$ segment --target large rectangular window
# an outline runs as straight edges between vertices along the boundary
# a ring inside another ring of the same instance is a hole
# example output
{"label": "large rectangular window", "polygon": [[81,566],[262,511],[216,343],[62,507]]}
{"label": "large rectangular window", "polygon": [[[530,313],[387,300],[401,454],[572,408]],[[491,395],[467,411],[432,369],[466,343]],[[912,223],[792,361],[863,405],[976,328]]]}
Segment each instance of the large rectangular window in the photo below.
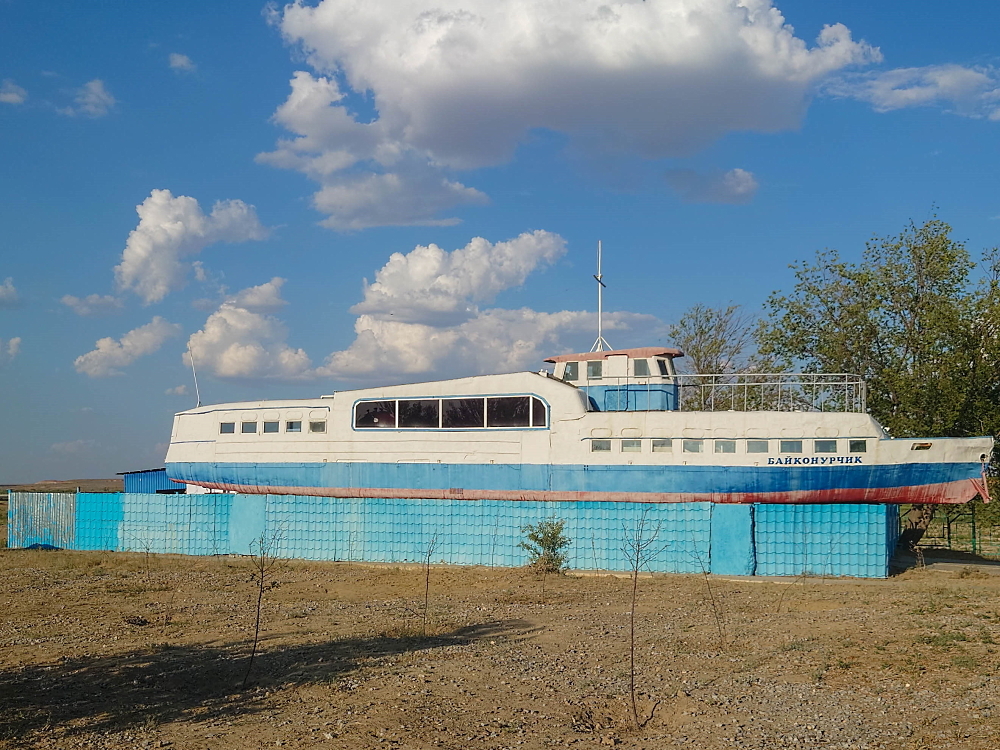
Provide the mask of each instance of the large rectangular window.
{"label": "large rectangular window", "polygon": [[398,400],[398,428],[439,428],[438,399],[423,399],[421,400]]}
{"label": "large rectangular window", "polygon": [[566,362],[563,376],[563,380],[568,381],[577,381],[579,378],[579,362]]}
{"label": "large rectangular window", "polygon": [[587,361],[587,374],[588,380],[602,379],[602,369],[603,362],[600,360]]}
{"label": "large rectangular window", "polygon": [[485,424],[485,407],[483,398],[464,398],[460,399],[442,399],[442,428],[483,428]]}
{"label": "large rectangular window", "polygon": [[530,426],[530,397],[525,396],[517,397],[491,397],[487,399],[487,427],[525,427]]}
{"label": "large rectangular window", "polygon": [[355,428],[396,428],[396,406],[395,401],[379,401],[377,402],[359,402],[355,408]]}
{"label": "large rectangular window", "polygon": [[634,375],[637,377],[649,377],[650,373],[648,362],[646,359],[636,359],[634,362]]}

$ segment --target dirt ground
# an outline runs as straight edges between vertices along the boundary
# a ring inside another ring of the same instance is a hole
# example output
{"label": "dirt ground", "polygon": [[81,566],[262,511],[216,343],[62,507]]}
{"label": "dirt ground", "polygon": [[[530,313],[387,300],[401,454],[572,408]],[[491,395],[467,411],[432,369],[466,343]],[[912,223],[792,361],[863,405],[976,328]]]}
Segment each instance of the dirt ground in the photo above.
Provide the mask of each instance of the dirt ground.
{"label": "dirt ground", "polygon": [[253,631],[255,597],[247,558],[197,558],[55,551],[1,550],[0,560],[0,747],[77,748],[469,748],[906,748],[1000,748],[1000,576],[970,568],[912,570],[887,581],[804,579],[777,581],[658,575],[640,578],[635,643],[637,706],[645,727],[635,728],[629,701],[629,579],[609,576],[549,576],[544,582],[524,570],[431,567],[427,635],[423,636],[424,571],[418,568],[289,562],[275,573],[280,586],[265,593],[261,649],[243,688]]}

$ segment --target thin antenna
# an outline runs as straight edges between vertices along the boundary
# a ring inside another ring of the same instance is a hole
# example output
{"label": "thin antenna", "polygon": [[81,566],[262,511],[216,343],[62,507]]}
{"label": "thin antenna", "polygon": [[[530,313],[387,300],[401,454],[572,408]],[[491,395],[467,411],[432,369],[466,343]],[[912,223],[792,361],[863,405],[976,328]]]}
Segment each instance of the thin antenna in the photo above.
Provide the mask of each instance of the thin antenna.
{"label": "thin antenna", "polygon": [[603,289],[607,287],[602,280],[602,243],[599,239],[598,243],[597,266],[597,273],[594,277],[598,285],[598,336],[590,352],[600,352],[614,348],[603,338]]}
{"label": "thin antenna", "polygon": [[200,393],[198,384],[194,357],[190,345],[190,340],[187,347],[192,369],[195,391],[196,389],[196,408],[200,407],[201,405]]}

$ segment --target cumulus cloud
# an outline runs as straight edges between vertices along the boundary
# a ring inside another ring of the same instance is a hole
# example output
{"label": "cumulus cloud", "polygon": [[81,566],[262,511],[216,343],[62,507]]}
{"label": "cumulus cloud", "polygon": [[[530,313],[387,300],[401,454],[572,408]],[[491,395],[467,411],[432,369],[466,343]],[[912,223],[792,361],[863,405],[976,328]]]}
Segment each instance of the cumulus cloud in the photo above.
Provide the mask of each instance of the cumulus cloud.
{"label": "cumulus cloud", "polygon": [[288,303],[281,297],[280,290],[286,280],[280,277],[274,277],[269,282],[242,290],[228,301],[233,306],[242,308],[254,313],[275,313]]}
{"label": "cumulus cloud", "polygon": [[77,371],[92,377],[102,377],[121,374],[120,368],[126,367],[139,358],[157,352],[168,338],[178,335],[181,331],[181,327],[156,316],[147,324],[128,332],[117,341],[110,337],[99,339],[94,350],[76,358],[73,365]]}
{"label": "cumulus cloud", "polygon": [[165,392],[165,395],[188,395],[189,391],[187,385],[180,385],[175,387],[167,389]]}
{"label": "cumulus cloud", "polygon": [[0,308],[11,308],[17,306],[20,300],[18,292],[13,283],[12,277],[7,277],[0,286]]}
{"label": "cumulus cloud", "polygon": [[278,294],[284,279],[276,278],[266,284],[243,290],[225,302],[209,316],[203,328],[190,336],[185,361],[188,365],[192,355],[197,367],[225,378],[254,378],[299,379],[313,376],[311,361],[304,350],[291,348],[287,343],[288,332],[283,323],[265,312],[276,310],[285,304]]}
{"label": "cumulus cloud", "polygon": [[829,82],[824,90],[831,95],[854,98],[871,104],[877,111],[884,112],[903,108],[925,106],[943,106],[960,115],[1000,120],[1000,73],[992,67],[964,67],[953,63],[921,67],[901,68],[887,71],[840,77]]}
{"label": "cumulus cloud", "polygon": [[724,172],[716,172],[704,174],[688,169],[672,169],[665,173],[666,180],[684,201],[698,203],[744,204],[750,202],[758,189],[758,183],[752,172],[737,168]]}
{"label": "cumulus cloud", "polygon": [[[454,179],[452,172],[505,163],[532,129],[547,129],[564,134],[586,153],[622,152],[652,158],[688,155],[731,131],[773,132],[797,127],[816,82],[849,66],[881,59],[880,53],[839,24],[825,27],[812,47],[798,37],[768,0],[689,0],[685,3],[585,0],[569,4],[555,0],[442,0],[432,6],[421,0],[380,3],[323,0],[314,6],[295,1],[273,16],[287,41],[301,49],[313,70],[296,72],[287,101],[276,111],[274,120],[295,135],[259,160],[300,171],[321,184],[313,203],[329,215],[327,224],[337,229],[437,221],[446,207],[484,201],[486,196]],[[351,111],[351,95],[368,97],[377,115],[372,121]],[[397,199],[404,191],[412,196],[397,206],[382,204],[389,185]]]}
{"label": "cumulus cloud", "polygon": [[169,53],[168,62],[170,68],[178,72],[185,73],[190,73],[196,71],[196,64],[186,55],[178,53]]}
{"label": "cumulus cloud", "polygon": [[120,264],[114,268],[118,289],[134,291],[147,305],[162,300],[169,292],[182,287],[193,265],[183,260],[218,242],[239,242],[264,239],[268,231],[260,224],[254,207],[239,200],[218,201],[209,216],[203,213],[196,199],[188,196],[173,196],[169,190],[153,190],[148,198],[136,208],[140,220],[136,228],[130,232]]}
{"label": "cumulus cloud", "polygon": [[5,342],[0,338],[0,366],[12,361],[19,353],[22,340],[20,337],[13,337]]}
{"label": "cumulus cloud", "polygon": [[123,303],[121,299],[110,295],[99,295],[95,293],[82,298],[71,295],[64,295],[60,301],[78,315],[83,316],[94,316],[113,313],[122,309]]}
{"label": "cumulus cloud", "polygon": [[[597,328],[597,313],[581,311],[540,312],[525,308],[516,310],[494,309],[482,311],[473,318],[458,325],[443,326],[398,322],[368,315],[359,316],[355,324],[356,339],[347,350],[333,353],[317,372],[322,375],[346,379],[371,376],[383,381],[397,378],[399,373],[414,374],[434,374],[450,377],[461,375],[506,372],[537,368],[545,356],[579,347],[585,339],[587,347]],[[652,338],[663,325],[654,316],[624,312],[610,312],[603,315],[603,329],[610,337],[615,332],[634,334],[643,330]]]}
{"label": "cumulus cloud", "polygon": [[107,115],[110,109],[118,102],[105,87],[104,82],[100,79],[93,79],[77,90],[75,94],[73,106],[62,108],[58,110],[61,114],[72,116],[82,115],[93,118],[97,118]]}
{"label": "cumulus cloud", "polygon": [[0,103],[4,103],[16,105],[24,103],[27,98],[27,91],[23,88],[19,86],[11,79],[4,79],[0,85]]}
{"label": "cumulus cloud", "polygon": [[481,237],[474,238],[464,247],[448,253],[436,245],[418,246],[407,254],[393,253],[386,264],[377,272],[373,283],[365,283],[363,301],[351,308],[353,313],[381,318],[393,317],[396,322],[437,323],[455,323],[474,317],[478,312],[475,303],[492,301],[500,291],[523,284],[529,274],[539,266],[549,264],[565,253],[565,241],[559,235],[540,230],[523,234],[512,240],[493,244]]}

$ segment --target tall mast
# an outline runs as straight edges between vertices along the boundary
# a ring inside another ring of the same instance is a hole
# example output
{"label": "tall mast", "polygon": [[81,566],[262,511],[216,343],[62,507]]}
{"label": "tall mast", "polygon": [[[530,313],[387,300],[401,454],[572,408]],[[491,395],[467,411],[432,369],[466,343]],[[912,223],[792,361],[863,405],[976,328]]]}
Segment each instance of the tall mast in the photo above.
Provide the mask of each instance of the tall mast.
{"label": "tall mast", "polygon": [[598,285],[598,336],[590,352],[601,352],[612,348],[603,337],[603,289],[607,287],[602,280],[602,243],[599,239],[598,243],[597,266],[597,273],[594,277]]}

